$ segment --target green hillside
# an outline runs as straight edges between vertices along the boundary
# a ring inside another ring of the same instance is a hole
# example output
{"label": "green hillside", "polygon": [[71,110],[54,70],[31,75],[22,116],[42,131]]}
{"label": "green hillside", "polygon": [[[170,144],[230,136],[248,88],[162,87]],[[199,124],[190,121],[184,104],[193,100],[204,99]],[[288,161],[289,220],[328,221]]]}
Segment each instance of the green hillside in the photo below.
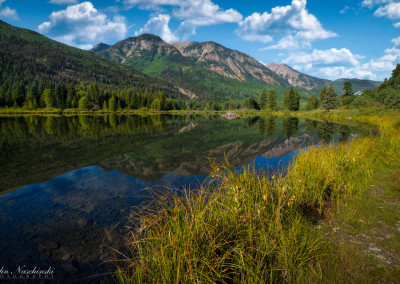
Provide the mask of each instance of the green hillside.
{"label": "green hillside", "polygon": [[62,82],[67,83],[72,82],[77,83],[87,81],[94,82],[108,86],[129,87],[133,87],[154,92],[160,90],[165,91],[168,96],[175,97],[180,96],[180,92],[171,84],[165,81],[152,78],[140,72],[100,57],[90,52],[71,47],[61,43],[52,40],[40,34],[30,30],[18,28],[1,21],[0,20],[0,83],[6,80],[10,82],[18,81],[27,84],[38,80],[56,83]]}
{"label": "green hillside", "polygon": [[[100,44],[91,50],[103,57],[133,68],[153,77],[162,78],[189,92],[195,97],[214,100],[221,103],[228,99],[235,102],[243,102],[248,96],[258,96],[262,89],[276,89],[282,101],[283,92],[290,87],[289,83],[271,71],[253,58],[237,51],[231,50],[213,42],[200,43],[196,42],[188,42],[183,49],[178,44],[167,44],[157,36],[147,34],[126,39],[112,46]],[[298,89],[307,97],[309,92],[300,88]],[[240,70],[232,68],[245,66]],[[229,63],[233,62],[233,67]]]}

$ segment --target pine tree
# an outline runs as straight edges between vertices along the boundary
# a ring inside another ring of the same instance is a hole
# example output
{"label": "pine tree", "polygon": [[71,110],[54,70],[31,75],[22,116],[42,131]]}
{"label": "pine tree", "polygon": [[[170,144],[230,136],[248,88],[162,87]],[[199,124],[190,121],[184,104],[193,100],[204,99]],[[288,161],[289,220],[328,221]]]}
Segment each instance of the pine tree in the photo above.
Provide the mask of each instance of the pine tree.
{"label": "pine tree", "polygon": [[34,101],[39,102],[40,100],[40,94],[38,85],[36,81],[34,81],[31,86],[30,88],[30,92],[32,97]]}
{"label": "pine tree", "polygon": [[100,92],[98,87],[96,83],[93,83],[89,85],[88,90],[88,100],[92,103],[98,105],[100,104]]}
{"label": "pine tree", "polygon": [[284,99],[284,107],[286,110],[293,111],[297,111],[299,110],[300,102],[300,94],[294,90],[293,86],[291,86],[289,90],[285,92]]}
{"label": "pine tree", "polygon": [[53,92],[52,93],[51,89],[45,89],[42,95],[41,101],[43,105],[44,106],[48,108],[52,108],[56,106],[56,99]]}
{"label": "pine tree", "polygon": [[277,109],[277,94],[275,90],[274,89],[270,89],[268,93],[267,102],[267,109],[269,109],[271,111],[276,111]]}
{"label": "pine tree", "polygon": [[260,108],[257,102],[253,97],[249,97],[245,102],[243,106],[244,106],[244,108],[248,109],[252,109],[259,110]]}
{"label": "pine tree", "polygon": [[267,94],[265,90],[262,90],[261,95],[260,93],[259,105],[260,109],[264,110],[265,108],[266,110],[267,98]]}
{"label": "pine tree", "polygon": [[352,86],[351,82],[345,81],[343,85],[343,93],[341,96],[341,100],[342,104],[347,106],[351,104],[354,100],[355,99],[353,89],[352,91]]}
{"label": "pine tree", "polygon": [[109,110],[113,112],[117,110],[117,106],[116,97],[113,95],[110,99],[108,103],[109,109]]}
{"label": "pine tree", "polygon": [[324,108],[326,110],[330,110],[338,108],[339,106],[337,95],[332,84],[333,83],[331,83],[325,94],[324,100],[322,102],[322,108]]}
{"label": "pine tree", "polygon": [[317,97],[316,94],[311,95],[308,99],[307,105],[306,106],[306,110],[314,110],[318,108],[319,106],[319,102]]}
{"label": "pine tree", "polygon": [[9,89],[8,82],[6,81],[4,81],[0,89],[0,107],[7,105],[7,99],[6,97]]}
{"label": "pine tree", "polygon": [[75,84],[73,83],[69,83],[67,87],[67,97],[66,104],[68,108],[70,107],[75,108],[77,107],[76,102],[76,93]]}
{"label": "pine tree", "polygon": [[323,100],[324,102],[327,90],[327,87],[323,87],[320,91],[319,98],[319,106],[322,106],[323,104]]}
{"label": "pine tree", "polygon": [[343,84],[343,91],[344,91],[341,97],[352,96],[354,95],[354,93],[352,89],[353,87],[351,83],[352,82],[345,81]]}
{"label": "pine tree", "polygon": [[79,110],[88,110],[89,108],[89,100],[85,97],[87,96],[83,96],[78,102],[78,106]]}

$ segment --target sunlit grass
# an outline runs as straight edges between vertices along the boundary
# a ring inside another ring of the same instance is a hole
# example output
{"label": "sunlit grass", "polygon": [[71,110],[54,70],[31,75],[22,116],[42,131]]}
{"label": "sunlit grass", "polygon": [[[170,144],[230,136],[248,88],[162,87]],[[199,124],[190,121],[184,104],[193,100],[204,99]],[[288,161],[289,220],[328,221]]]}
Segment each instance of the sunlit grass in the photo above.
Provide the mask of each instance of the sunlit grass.
{"label": "sunlit grass", "polygon": [[315,147],[301,152],[288,168],[286,176],[269,176],[247,169],[241,172],[237,172],[215,165],[212,176],[220,182],[219,186],[210,187],[206,186],[196,191],[187,190],[185,194],[158,198],[158,204],[134,214],[133,219],[134,228],[128,238],[128,246],[132,255],[120,264],[117,274],[119,282],[148,283],[197,282],[246,283],[320,281],[324,279],[324,273],[330,274],[329,279],[334,279],[335,273],[320,265],[325,257],[334,253],[324,245],[323,238],[316,226],[325,213],[344,197],[360,195],[371,183],[377,171],[391,167],[395,162],[400,160],[400,147],[398,129],[398,116],[392,116],[367,118],[360,116],[357,120],[376,123],[380,126],[381,134],[375,137],[362,137],[346,143]]}

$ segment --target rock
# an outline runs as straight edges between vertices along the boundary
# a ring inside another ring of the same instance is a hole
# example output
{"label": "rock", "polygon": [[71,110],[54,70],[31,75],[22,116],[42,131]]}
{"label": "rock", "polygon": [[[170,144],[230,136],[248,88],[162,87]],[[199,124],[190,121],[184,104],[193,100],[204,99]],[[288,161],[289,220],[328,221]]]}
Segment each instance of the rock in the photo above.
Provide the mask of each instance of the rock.
{"label": "rock", "polygon": [[88,220],[84,218],[80,218],[78,221],[78,224],[80,228],[86,227],[88,223]]}
{"label": "rock", "polygon": [[70,259],[72,255],[73,254],[69,254],[67,253],[63,255],[61,259],[62,261],[66,261]]}
{"label": "rock", "polygon": [[110,228],[112,229],[105,229],[106,236],[109,241],[113,244],[114,243],[119,243],[122,237],[120,233],[116,229]]}
{"label": "rock", "polygon": [[56,242],[52,241],[48,241],[46,242],[42,245],[43,249],[50,250],[56,249],[58,248],[58,244]]}
{"label": "rock", "polygon": [[241,117],[237,114],[232,112],[228,112],[223,115],[222,116],[227,119],[230,120],[235,119]]}

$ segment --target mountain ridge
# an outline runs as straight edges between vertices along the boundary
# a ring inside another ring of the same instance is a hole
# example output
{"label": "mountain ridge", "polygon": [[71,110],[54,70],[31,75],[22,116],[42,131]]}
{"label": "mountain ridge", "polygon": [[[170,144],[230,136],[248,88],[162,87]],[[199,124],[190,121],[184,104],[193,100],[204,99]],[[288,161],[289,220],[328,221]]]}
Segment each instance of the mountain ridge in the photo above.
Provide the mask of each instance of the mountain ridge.
{"label": "mountain ridge", "polygon": [[229,98],[240,101],[253,94],[257,96],[261,90],[268,87],[277,89],[281,94],[289,87],[288,83],[261,63],[247,54],[225,47],[218,43],[212,41],[198,42],[187,41],[168,44],[159,37],[147,33],[136,37],[130,37],[115,44],[104,50],[98,51],[92,48],[92,51],[103,57],[126,65],[143,72],[148,75],[165,79],[175,83],[181,87],[202,98],[212,97],[220,101]]}
{"label": "mountain ridge", "polygon": [[[171,96],[183,97],[180,91],[167,81],[151,77],[141,72],[120,64],[105,59],[91,52],[72,47],[48,38],[32,30],[15,27],[0,20],[0,68],[0,81],[9,80],[25,82],[32,82],[40,78],[41,80],[55,82],[82,82],[89,81],[111,86],[120,86],[133,87],[144,90],[153,91],[164,91]],[[99,46],[103,48],[107,46],[103,44]]]}
{"label": "mountain ridge", "polygon": [[377,81],[353,78],[340,78],[333,81],[328,79],[324,79],[305,74],[300,72],[285,64],[270,63],[265,65],[269,69],[288,81],[292,85],[304,88],[310,91],[319,92],[322,87],[328,87],[330,83],[332,83],[337,93],[340,94],[342,93],[343,82],[348,81],[352,83],[354,92],[363,91],[367,89],[378,87],[382,82]]}

